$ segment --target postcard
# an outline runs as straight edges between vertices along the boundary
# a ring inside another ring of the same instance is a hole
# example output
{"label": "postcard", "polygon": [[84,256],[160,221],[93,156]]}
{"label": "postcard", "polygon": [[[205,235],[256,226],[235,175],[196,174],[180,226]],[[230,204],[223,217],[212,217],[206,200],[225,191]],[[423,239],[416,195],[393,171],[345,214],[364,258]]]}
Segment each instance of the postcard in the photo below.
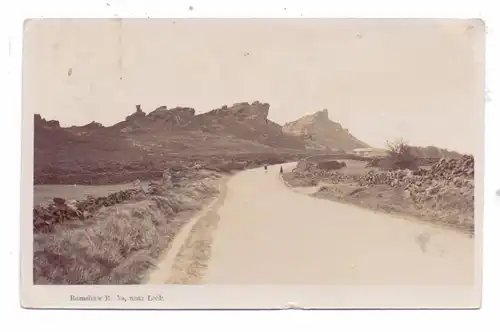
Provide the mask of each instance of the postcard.
{"label": "postcard", "polygon": [[23,156],[21,231],[21,305],[27,308],[202,309],[257,309],[314,308],[348,309],[477,308],[481,307],[485,74],[485,24],[477,19],[31,19],[24,23],[23,72]]}

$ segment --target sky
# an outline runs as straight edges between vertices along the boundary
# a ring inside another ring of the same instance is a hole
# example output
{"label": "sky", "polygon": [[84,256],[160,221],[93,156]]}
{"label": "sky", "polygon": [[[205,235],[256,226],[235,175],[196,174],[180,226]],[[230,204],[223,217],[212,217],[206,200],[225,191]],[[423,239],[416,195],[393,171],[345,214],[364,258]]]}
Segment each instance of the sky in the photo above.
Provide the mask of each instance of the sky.
{"label": "sky", "polygon": [[200,113],[238,102],[260,101],[270,103],[269,119],[281,124],[327,108],[330,119],[340,123],[358,138],[375,147],[384,147],[386,141],[401,138],[414,145],[432,145],[468,153],[477,151],[483,128],[484,96],[484,25],[478,20],[296,20],[191,20],[97,19],[77,20],[49,19],[27,21],[24,28],[23,107],[25,112],[41,114],[43,118],[59,120],[62,126],[83,125],[94,120],[108,126],[120,121],[135,111],[135,105],[140,103],[146,114],[160,105],[193,107]]}

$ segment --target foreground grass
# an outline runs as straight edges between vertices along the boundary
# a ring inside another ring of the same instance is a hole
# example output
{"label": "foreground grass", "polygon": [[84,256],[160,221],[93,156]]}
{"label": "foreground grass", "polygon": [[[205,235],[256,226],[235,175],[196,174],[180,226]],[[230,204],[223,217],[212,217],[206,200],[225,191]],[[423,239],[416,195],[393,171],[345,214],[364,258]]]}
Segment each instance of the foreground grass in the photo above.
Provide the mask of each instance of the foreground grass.
{"label": "foreground grass", "polygon": [[101,209],[93,218],[83,221],[76,221],[58,225],[54,232],[34,235],[34,255],[33,268],[35,284],[138,284],[156,264],[156,260],[168,246],[184,223],[193,215],[210,199],[218,193],[217,185],[219,180],[218,176],[213,175],[201,181],[186,183],[180,188],[176,188],[161,195],[146,195],[144,199]]}

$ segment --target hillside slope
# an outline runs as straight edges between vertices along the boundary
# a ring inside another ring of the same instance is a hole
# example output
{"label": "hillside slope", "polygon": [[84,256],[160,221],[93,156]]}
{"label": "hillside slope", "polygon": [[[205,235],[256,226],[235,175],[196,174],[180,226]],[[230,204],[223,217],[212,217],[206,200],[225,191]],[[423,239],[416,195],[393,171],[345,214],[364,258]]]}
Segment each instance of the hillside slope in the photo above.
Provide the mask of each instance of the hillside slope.
{"label": "hillside slope", "polygon": [[162,106],[147,115],[137,104],[136,111],[124,120],[110,127],[105,127],[95,122],[84,126],[66,128],[70,132],[81,137],[89,137],[104,134],[115,137],[123,136],[135,146],[145,151],[151,151],[157,148],[163,152],[182,152],[185,148],[190,148],[190,153],[197,152],[216,152],[220,149],[232,149],[236,146],[244,151],[279,149],[303,150],[306,144],[299,138],[282,133],[281,126],[267,119],[270,105],[266,103],[255,102],[251,103],[237,103],[230,107],[224,106],[206,113],[195,115],[195,110],[191,108],[177,107],[172,109]]}
{"label": "hillside slope", "polygon": [[162,169],[180,166],[192,167],[195,163],[219,165],[241,161],[253,164],[266,163],[277,156],[284,157],[306,152],[305,143],[301,138],[285,134],[279,125],[268,119],[269,104],[256,102],[252,103],[239,103],[229,107],[224,106],[203,114],[196,114],[193,108],[177,107],[172,109],[162,106],[147,115],[138,104],[134,113],[127,116],[125,120],[108,127],[95,122],[82,126],[61,127],[57,120],[48,121],[36,114],[34,119],[35,149],[35,183],[86,183],[90,184],[95,183],[95,174],[101,174],[98,183],[113,183],[138,178],[161,176]]}

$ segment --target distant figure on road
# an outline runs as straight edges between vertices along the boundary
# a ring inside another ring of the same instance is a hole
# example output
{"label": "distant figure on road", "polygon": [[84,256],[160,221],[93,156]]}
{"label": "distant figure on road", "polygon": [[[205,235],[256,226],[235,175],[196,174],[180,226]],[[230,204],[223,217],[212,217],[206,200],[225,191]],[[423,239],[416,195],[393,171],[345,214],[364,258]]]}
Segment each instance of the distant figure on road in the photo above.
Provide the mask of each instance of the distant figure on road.
{"label": "distant figure on road", "polygon": [[163,185],[167,188],[171,188],[172,186],[172,177],[169,169],[165,169],[162,175],[162,179],[161,181]]}
{"label": "distant figure on road", "polygon": [[280,174],[284,173],[283,172],[283,169],[281,165],[280,167]]}
{"label": "distant figure on road", "polygon": [[267,165],[264,166],[265,172],[266,174],[267,172]]}

